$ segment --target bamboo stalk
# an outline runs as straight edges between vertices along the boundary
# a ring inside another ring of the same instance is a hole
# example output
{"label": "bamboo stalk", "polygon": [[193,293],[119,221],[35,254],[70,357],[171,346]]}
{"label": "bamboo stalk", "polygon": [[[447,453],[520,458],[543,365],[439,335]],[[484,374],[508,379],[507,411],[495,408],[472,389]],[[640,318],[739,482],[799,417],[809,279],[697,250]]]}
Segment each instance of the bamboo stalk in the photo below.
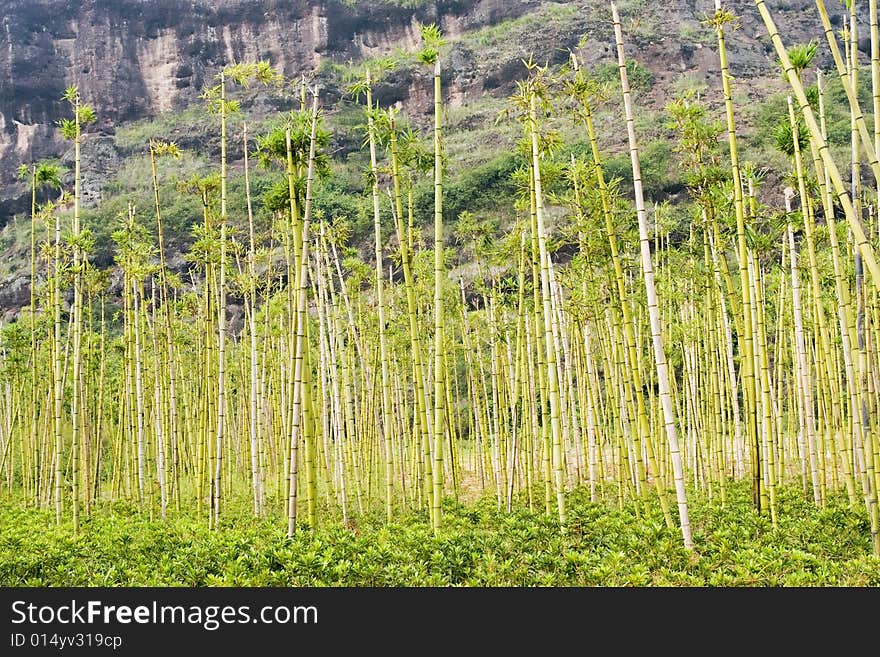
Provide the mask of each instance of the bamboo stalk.
{"label": "bamboo stalk", "polygon": [[613,1],[611,5],[617,48],[618,64],[623,91],[624,107],[633,173],[635,200],[639,226],[642,266],[648,303],[648,311],[651,328],[651,336],[656,366],[661,406],[663,411],[664,424],[671,454],[680,522],[685,548],[691,550],[693,546],[684,481],[684,473],[679,448],[676,424],[670,392],[668,372],[660,322],[649,242],[647,220],[642,187],[641,172],[630,91],[626,68],[626,60],[619,14]]}

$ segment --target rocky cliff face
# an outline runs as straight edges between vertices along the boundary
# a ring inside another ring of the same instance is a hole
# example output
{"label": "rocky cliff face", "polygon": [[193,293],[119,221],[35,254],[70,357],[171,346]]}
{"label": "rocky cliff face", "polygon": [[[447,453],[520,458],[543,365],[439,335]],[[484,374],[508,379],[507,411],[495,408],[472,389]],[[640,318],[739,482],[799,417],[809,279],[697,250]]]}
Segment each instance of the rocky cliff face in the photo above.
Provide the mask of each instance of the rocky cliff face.
{"label": "rocky cliff face", "polygon": [[18,164],[56,153],[62,149],[54,123],[70,111],[60,99],[67,85],[78,84],[83,97],[95,107],[101,122],[90,131],[108,134],[121,123],[187,106],[224,63],[267,58],[290,76],[316,69],[325,60],[348,61],[385,53],[397,47],[414,47],[418,42],[417,21],[439,21],[449,35],[516,16],[529,10],[536,2],[504,2],[500,0],[467,0],[427,3],[422,9],[412,10],[381,2],[344,3],[337,0],[109,0],[3,0],[0,36],[0,172],[3,176],[0,215],[8,215],[15,205],[10,205],[10,174]]}
{"label": "rocky cliff face", "polygon": [[[489,93],[523,74],[520,59],[531,52],[552,60],[566,57],[567,48],[576,46],[585,33],[588,37],[581,45],[588,59],[611,59],[611,29],[604,0],[582,0],[568,3],[533,0],[439,0],[431,2],[394,2],[335,0],[0,0],[0,226],[28,204],[24,188],[14,181],[13,172],[19,163],[65,152],[55,122],[70,111],[60,99],[66,86],[77,83],[84,98],[95,107],[100,121],[89,132],[110,136],[118,125],[131,120],[179,109],[194,101],[204,84],[227,62],[268,58],[290,77],[317,69],[325,60],[343,62],[417,47],[417,22],[437,22],[453,45],[461,35],[522,17],[545,5],[573,5],[568,19],[557,24],[536,25],[533,39],[526,38],[520,52],[504,61],[488,61],[476,47],[453,46],[447,73],[448,91],[453,102]],[[713,10],[713,0],[672,0],[662,3],[638,1],[618,3],[628,15],[631,44],[639,57],[657,72],[662,83],[680,71],[713,71],[717,60],[710,38],[705,44],[684,29],[698,30],[700,18]],[[751,1],[727,0],[725,4],[742,17],[742,29],[732,36],[731,63],[737,76],[762,75],[773,71],[775,58]],[[820,34],[812,1],[772,3],[789,30],[790,44]],[[420,104],[416,85],[404,76],[386,93],[405,104]]]}

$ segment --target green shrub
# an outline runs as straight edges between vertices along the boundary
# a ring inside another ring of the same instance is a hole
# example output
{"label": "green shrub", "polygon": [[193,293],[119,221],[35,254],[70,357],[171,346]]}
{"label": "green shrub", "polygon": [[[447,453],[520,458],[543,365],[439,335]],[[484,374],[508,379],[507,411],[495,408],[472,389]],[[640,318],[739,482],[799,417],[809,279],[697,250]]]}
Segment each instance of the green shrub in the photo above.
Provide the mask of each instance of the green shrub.
{"label": "green shrub", "polygon": [[[632,91],[649,91],[653,83],[653,75],[650,69],[633,59],[627,59],[626,64],[627,78]],[[619,86],[620,80],[618,63],[607,63],[598,66],[593,70],[593,74],[597,81],[604,83],[609,83]]]}

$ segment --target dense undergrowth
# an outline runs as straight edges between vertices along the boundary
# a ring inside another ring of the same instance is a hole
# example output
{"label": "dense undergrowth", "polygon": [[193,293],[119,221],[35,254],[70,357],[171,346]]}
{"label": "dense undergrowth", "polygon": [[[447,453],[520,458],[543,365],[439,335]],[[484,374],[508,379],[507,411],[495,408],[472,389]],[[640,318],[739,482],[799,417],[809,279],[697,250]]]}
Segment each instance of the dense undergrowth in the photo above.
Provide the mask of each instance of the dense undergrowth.
{"label": "dense undergrowth", "polygon": [[815,508],[797,488],[782,488],[779,498],[779,528],[773,530],[769,518],[754,513],[747,487],[733,487],[727,505],[694,495],[691,510],[696,550],[690,555],[682,546],[679,530],[666,528],[659,508],[638,517],[632,504],[619,509],[592,502],[582,488],[569,494],[569,532],[561,535],[555,516],[519,509],[509,514],[497,508],[494,498],[485,498],[469,506],[445,500],[444,530],[435,538],[423,513],[403,515],[387,526],[380,512],[345,526],[335,524],[298,532],[292,540],[285,537],[285,526],[279,517],[257,519],[249,516],[246,504],[228,510],[222,531],[210,531],[205,522],[183,515],[158,523],[121,502],[90,517],[76,539],[69,524],[56,526],[52,512],[24,509],[7,501],[0,502],[0,586],[667,586],[880,586],[880,559],[871,556],[869,524],[861,509],[847,509],[845,499],[833,499],[824,510]]}

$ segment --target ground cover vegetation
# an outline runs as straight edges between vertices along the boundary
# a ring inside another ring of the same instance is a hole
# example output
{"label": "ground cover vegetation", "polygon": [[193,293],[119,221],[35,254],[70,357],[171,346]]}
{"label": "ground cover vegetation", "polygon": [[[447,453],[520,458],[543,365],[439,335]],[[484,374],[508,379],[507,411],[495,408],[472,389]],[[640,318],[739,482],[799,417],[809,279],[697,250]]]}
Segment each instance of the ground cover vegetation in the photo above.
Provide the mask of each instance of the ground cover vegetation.
{"label": "ground cover vegetation", "polygon": [[[662,135],[644,147],[635,96],[651,84],[650,73],[626,55],[626,27],[613,3],[609,8],[617,66],[586,67],[573,50],[562,65],[523,60],[522,76],[497,119],[498,130],[514,136],[511,149],[453,175],[445,131],[443,68],[448,45],[437,25],[421,25],[419,50],[347,68],[344,107],[334,117],[356,129],[355,144],[340,143],[330,128],[319,75],[286,80],[268,61],[240,62],[224,67],[189,114],[219,141],[219,158],[207,169],[191,166],[201,158],[167,137],[130,130],[122,138],[146,153],[127,164],[112,201],[88,212],[81,207],[83,133],[97,117],[75,86],[65,92],[71,115],[58,126],[75,150],[72,173],[49,161],[22,165],[33,199],[27,231],[31,303],[0,331],[0,515],[0,582],[6,585],[140,584],[357,585],[875,585],[880,583],[880,298],[880,272],[874,248],[880,238],[880,52],[876,0],[869,0],[870,61],[861,62],[856,2],[842,29],[834,29],[820,0],[821,42],[786,44],[765,1],[755,0],[788,89],[756,109],[762,126],[740,152],[739,114],[725,40],[737,19],[719,0],[702,25],[718,45],[719,89],[682,85],[663,107]],[[396,106],[377,102],[376,88],[402,64],[427,71],[434,122],[420,132]],[[289,97],[293,110],[253,126],[239,100],[256,89]],[[595,122],[610,107],[627,147],[623,156],[606,154]],[[834,71],[812,66],[820,47],[832,52]],[[704,100],[712,93],[724,102],[718,114]],[[184,261],[169,263],[169,239]]]}

